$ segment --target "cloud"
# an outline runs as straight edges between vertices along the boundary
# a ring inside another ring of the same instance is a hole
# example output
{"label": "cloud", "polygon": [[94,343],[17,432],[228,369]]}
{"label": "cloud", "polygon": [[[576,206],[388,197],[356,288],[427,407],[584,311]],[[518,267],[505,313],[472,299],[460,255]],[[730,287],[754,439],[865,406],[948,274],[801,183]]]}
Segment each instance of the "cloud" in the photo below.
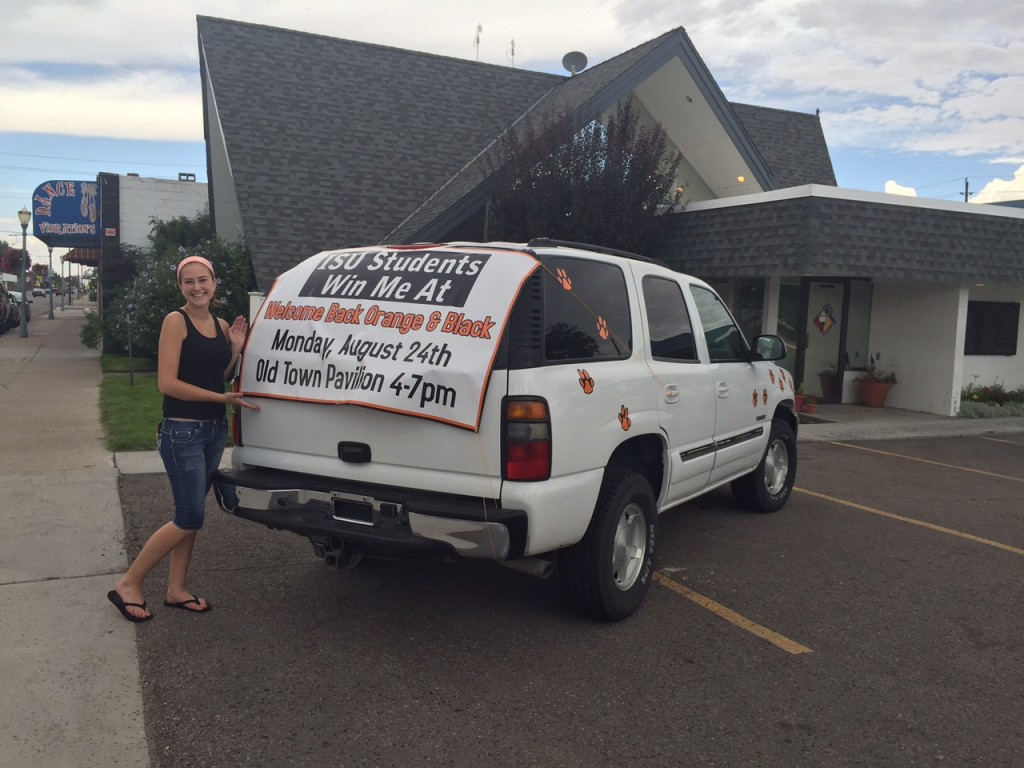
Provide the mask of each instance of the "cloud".
{"label": "cloud", "polygon": [[894,181],[890,180],[885,183],[884,191],[889,194],[905,196],[917,197],[917,192],[914,188],[901,185]]}
{"label": "cloud", "polygon": [[198,68],[194,73],[154,69],[131,71],[106,69],[84,80],[52,77],[22,68],[0,67],[0,103],[17,106],[0,111],[0,132],[54,133],[81,136],[124,138],[141,138],[165,141],[203,141],[203,127]]}
{"label": "cloud", "polygon": [[996,178],[989,182],[976,194],[971,197],[971,203],[1004,203],[1010,201],[1024,200],[1024,164],[1016,170],[1012,179],[1007,180]]}

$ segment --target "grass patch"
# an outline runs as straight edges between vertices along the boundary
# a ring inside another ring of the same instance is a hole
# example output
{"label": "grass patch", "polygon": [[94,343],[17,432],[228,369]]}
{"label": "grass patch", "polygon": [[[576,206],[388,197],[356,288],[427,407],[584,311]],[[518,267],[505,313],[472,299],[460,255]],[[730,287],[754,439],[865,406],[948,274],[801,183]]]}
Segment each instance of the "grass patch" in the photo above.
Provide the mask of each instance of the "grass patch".
{"label": "grass patch", "polygon": [[[156,430],[162,418],[163,395],[158,390],[156,373],[136,372],[133,378],[119,373],[104,376],[100,386],[100,417],[105,437],[104,443],[107,450],[114,452],[157,451]],[[229,427],[226,446],[233,446]],[[134,377],[134,385],[130,384]]]}
{"label": "grass patch", "polygon": [[130,358],[126,355],[101,354],[101,369],[103,373],[127,373],[132,370],[136,373],[143,372],[155,372],[157,369],[157,363],[154,359],[143,357],[136,357]]}
{"label": "grass patch", "polygon": [[130,377],[120,375],[104,376],[100,388],[100,416],[105,435],[105,446],[110,452],[142,451],[156,450],[156,428],[162,417],[162,396],[157,388],[156,375],[152,373],[136,373],[133,387],[130,382]]}

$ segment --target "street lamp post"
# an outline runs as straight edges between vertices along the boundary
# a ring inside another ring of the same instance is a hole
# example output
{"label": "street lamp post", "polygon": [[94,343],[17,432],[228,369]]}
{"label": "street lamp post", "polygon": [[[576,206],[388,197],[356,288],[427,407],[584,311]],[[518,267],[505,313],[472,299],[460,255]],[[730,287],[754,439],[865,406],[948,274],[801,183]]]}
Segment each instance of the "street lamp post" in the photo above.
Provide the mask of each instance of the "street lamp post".
{"label": "street lamp post", "polygon": [[52,247],[49,247],[49,260],[48,275],[49,291],[48,289],[49,297],[49,319],[54,320],[54,309],[53,292],[54,284],[52,270]]}
{"label": "street lamp post", "polygon": [[27,208],[23,207],[18,213],[18,217],[23,233],[23,241],[22,256],[20,278],[21,296],[20,313],[20,329],[19,336],[24,338],[28,336],[27,327],[27,308],[28,296],[26,292],[27,284],[27,228],[31,218],[31,213]]}

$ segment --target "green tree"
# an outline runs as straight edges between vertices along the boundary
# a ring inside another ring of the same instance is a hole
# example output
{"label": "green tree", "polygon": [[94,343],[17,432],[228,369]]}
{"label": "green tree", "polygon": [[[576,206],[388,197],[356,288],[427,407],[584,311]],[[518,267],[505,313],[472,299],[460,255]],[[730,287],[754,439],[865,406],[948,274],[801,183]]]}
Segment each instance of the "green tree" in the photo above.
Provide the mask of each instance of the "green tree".
{"label": "green tree", "polygon": [[630,99],[623,101],[605,123],[597,119],[578,129],[568,115],[551,118],[538,125],[528,121],[520,131],[510,130],[502,141],[497,167],[491,167],[491,193],[488,209],[488,239],[522,241],[539,236],[597,244],[639,252],[647,251],[656,240],[665,221],[661,214],[681,199],[675,178],[682,155],[677,151],[670,151],[664,128],[640,126],[638,111]]}
{"label": "green tree", "polygon": [[[9,274],[20,275],[22,252],[20,245],[16,247],[11,245],[5,241],[0,241],[0,272],[4,272]],[[31,266],[31,259],[29,259],[28,265]]]}
{"label": "green tree", "polygon": [[242,244],[225,242],[219,238],[211,236],[208,214],[201,214],[193,219],[179,217],[168,222],[154,220],[150,238],[155,247],[148,251],[130,247],[123,247],[119,258],[103,266],[106,273],[112,269],[123,276],[114,290],[115,296],[104,313],[104,326],[109,338],[125,352],[128,348],[129,332],[133,354],[155,357],[158,348],[159,335],[163,320],[168,312],[185,304],[176,280],[176,264],[187,255],[201,255],[212,262],[217,280],[216,298],[212,308],[214,314],[231,322],[238,315],[249,316],[248,292],[254,289],[255,280],[248,251]]}

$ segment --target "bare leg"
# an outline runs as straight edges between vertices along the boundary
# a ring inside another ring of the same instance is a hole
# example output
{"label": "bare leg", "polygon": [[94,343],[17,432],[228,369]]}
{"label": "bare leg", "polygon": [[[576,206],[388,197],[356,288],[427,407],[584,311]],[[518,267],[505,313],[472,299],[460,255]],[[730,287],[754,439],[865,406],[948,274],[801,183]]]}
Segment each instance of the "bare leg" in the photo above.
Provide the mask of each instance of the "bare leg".
{"label": "bare leg", "polygon": [[[180,602],[192,599],[193,595],[185,589],[185,584],[197,531],[189,531],[187,537],[171,550],[167,591],[165,599],[169,602]],[[185,609],[190,610],[203,610],[207,606],[205,599],[199,597],[199,605],[191,604]]]}
{"label": "bare leg", "polygon": [[[115,589],[125,602],[143,603],[144,599],[142,588],[143,580],[156,565],[187,538],[193,542],[195,532],[181,529],[169,522],[162,526],[151,536],[127,571],[116,584]],[[142,618],[150,614],[144,609],[128,606],[127,610],[133,615]],[[188,548],[190,556],[192,547],[190,543]]]}

